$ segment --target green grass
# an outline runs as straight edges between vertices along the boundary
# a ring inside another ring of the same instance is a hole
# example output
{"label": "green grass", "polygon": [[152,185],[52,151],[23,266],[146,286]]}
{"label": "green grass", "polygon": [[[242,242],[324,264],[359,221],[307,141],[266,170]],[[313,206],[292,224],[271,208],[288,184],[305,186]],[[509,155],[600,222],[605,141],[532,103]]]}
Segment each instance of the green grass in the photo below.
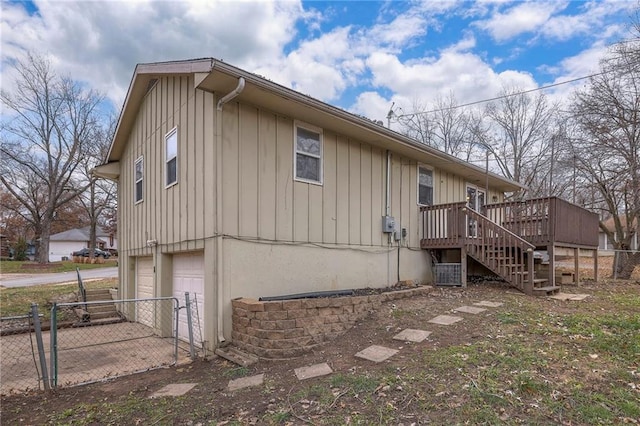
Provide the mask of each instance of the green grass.
{"label": "green grass", "polygon": [[[490,321],[482,325],[484,335],[473,340],[454,340],[443,346],[430,342],[405,348],[389,363],[337,369],[332,375],[296,383],[290,388],[268,374],[265,387],[229,396],[211,389],[223,389],[229,379],[251,373],[244,367],[211,369],[212,373],[198,378],[200,385],[185,398],[152,400],[133,394],[114,397],[107,402],[75,402],[48,416],[52,424],[218,424],[236,425],[257,424],[305,424],[330,425],[462,424],[485,425],[546,424],[589,425],[630,424],[640,417],[640,402],[637,387],[640,383],[640,330],[639,293],[637,286],[617,289],[618,295],[606,289],[582,303],[561,303],[519,296],[511,301],[506,294],[504,310],[496,310]],[[409,317],[398,308],[400,319]],[[244,405],[237,403],[236,398],[247,400]],[[230,408],[220,411],[225,404]]]}
{"label": "green grass", "polygon": [[[27,314],[31,309],[31,304],[34,303],[38,304],[38,312],[44,315],[44,321],[49,319],[53,300],[59,297],[73,293],[78,292],[78,286],[75,284],[51,284],[23,287],[8,288],[0,287],[0,316],[14,316]],[[117,287],[118,279],[106,279],[101,280],[85,282],[85,287],[89,289]]]}
{"label": "green grass", "polygon": [[73,263],[72,261],[54,262],[46,264],[39,264],[35,262],[25,261],[16,261],[4,260],[0,261],[0,271],[2,274],[23,273],[30,273],[34,274],[41,273],[54,273],[76,271],[76,267],[81,270],[94,269],[117,266],[117,259],[109,259],[104,262],[106,263],[96,264]]}
{"label": "green grass", "polygon": [[226,377],[233,379],[239,378],[247,376],[249,372],[248,368],[244,366],[240,366],[240,367],[233,368],[226,371],[222,374]]}

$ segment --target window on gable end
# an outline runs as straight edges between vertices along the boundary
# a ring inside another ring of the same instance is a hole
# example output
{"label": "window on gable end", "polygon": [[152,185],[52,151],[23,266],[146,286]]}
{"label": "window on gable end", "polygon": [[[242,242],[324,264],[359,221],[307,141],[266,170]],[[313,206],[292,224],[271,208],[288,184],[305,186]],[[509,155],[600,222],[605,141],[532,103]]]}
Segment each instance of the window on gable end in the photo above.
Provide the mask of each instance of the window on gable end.
{"label": "window on gable end", "polygon": [[322,130],[313,126],[300,123],[295,123],[295,130],[294,135],[295,139],[294,144],[295,156],[294,161],[295,179],[310,183],[322,184],[323,174],[322,169],[323,137]]}
{"label": "window on gable end", "polygon": [[429,206],[433,205],[433,170],[427,167],[419,165],[418,168],[418,205]]}
{"label": "window on gable end", "polygon": [[178,137],[177,128],[173,128],[165,137],[165,186],[168,187],[177,183],[178,171]]}
{"label": "window on gable end", "polygon": [[144,169],[144,164],[143,157],[139,157],[135,162],[134,169],[134,202],[137,203],[143,201],[143,191]]}

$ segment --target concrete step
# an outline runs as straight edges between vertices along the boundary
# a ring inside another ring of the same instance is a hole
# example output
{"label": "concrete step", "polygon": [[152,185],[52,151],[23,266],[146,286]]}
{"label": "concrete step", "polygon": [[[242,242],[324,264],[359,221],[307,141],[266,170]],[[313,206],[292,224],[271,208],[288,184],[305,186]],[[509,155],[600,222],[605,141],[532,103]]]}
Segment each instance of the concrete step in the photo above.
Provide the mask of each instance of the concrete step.
{"label": "concrete step", "polygon": [[89,321],[91,322],[95,322],[96,320],[100,320],[110,318],[120,318],[120,317],[115,310],[112,312],[104,312],[90,313],[89,316]]}
{"label": "concrete step", "polygon": [[224,358],[241,366],[248,366],[254,364],[258,361],[258,357],[252,354],[247,353],[242,351],[235,347],[231,346],[226,346],[215,350],[215,354]]}
{"label": "concrete step", "polygon": [[86,301],[108,301],[112,300],[111,294],[108,289],[104,290],[101,289],[97,290],[87,290],[85,291],[86,297]]}
{"label": "concrete step", "polygon": [[108,304],[92,305],[87,305],[86,310],[89,314],[94,315],[92,314],[111,312],[117,312],[115,305],[112,303]]}
{"label": "concrete step", "polygon": [[73,324],[73,327],[83,327],[103,325],[114,324],[127,321],[126,319],[119,316],[116,317],[112,316],[111,317],[107,317],[99,319],[93,319],[89,321],[84,322],[80,321]]}

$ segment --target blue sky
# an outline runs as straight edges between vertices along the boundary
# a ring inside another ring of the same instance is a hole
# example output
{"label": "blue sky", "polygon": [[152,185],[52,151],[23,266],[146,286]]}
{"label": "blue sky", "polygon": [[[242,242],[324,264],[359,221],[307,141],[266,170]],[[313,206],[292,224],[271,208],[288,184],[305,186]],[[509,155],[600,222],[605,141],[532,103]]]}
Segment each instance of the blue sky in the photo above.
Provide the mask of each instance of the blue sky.
{"label": "blue sky", "polygon": [[[392,101],[406,113],[419,105],[425,109],[439,97],[453,95],[460,104],[496,96],[504,86],[528,89],[581,77],[597,71],[598,61],[610,44],[632,37],[629,27],[630,17],[635,14],[638,3],[632,0],[585,1],[519,1],[495,0],[461,1],[349,1],[331,2],[309,1],[262,2],[239,1],[212,2],[198,1],[68,1],[1,2],[2,87],[10,88],[12,79],[11,63],[31,51],[48,54],[59,73],[69,75],[104,93],[119,110],[136,63],[207,57],[215,57],[330,103],[374,119],[384,119]],[[566,100],[573,85],[562,85],[546,92],[556,100]]]}

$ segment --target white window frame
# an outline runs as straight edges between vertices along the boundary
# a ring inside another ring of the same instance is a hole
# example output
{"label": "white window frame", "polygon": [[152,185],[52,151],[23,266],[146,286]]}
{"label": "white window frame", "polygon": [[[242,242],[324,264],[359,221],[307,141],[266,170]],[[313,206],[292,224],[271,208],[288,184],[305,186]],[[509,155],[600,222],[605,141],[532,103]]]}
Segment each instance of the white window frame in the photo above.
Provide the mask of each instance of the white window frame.
{"label": "white window frame", "polygon": [[[435,204],[435,175],[434,168],[430,166],[423,164],[418,163],[417,168],[417,185],[416,189],[417,193],[417,204],[420,206],[429,206]],[[420,202],[420,169],[428,170],[431,172],[432,182],[432,197],[431,204],[424,204]]]}
{"label": "white window frame", "polygon": [[[133,169],[134,191],[134,204],[138,204],[144,201],[144,160],[143,156],[140,156],[135,160]],[[141,166],[141,176],[139,180],[137,177],[137,167],[139,163]],[[140,197],[138,200],[138,195],[137,190],[139,181],[141,183]]]}
{"label": "white window frame", "polygon": [[[311,184],[319,185],[323,185],[323,129],[309,124],[298,121],[294,122],[293,158],[294,180]],[[319,159],[319,181],[298,177],[297,172],[297,158],[298,154]],[[319,156],[305,152],[298,152],[297,137],[299,128],[315,133],[319,134],[320,152]]]}
{"label": "white window frame", "polygon": [[[179,170],[178,157],[179,159],[178,153],[179,145],[178,134],[178,130],[177,125],[165,135],[164,140],[164,167],[165,189],[172,187],[178,183]],[[169,175],[168,172],[168,168],[169,162],[175,158],[175,180],[171,182],[168,182]],[[175,137],[175,156],[169,158],[167,154],[167,150],[169,141]]]}

